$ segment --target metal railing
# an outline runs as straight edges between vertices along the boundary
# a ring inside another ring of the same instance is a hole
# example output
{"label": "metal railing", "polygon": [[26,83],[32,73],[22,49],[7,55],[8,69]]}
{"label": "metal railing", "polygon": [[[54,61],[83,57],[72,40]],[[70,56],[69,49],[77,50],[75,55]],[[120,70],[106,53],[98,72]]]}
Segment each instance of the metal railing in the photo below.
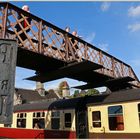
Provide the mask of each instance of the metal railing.
{"label": "metal railing", "polygon": [[[69,62],[74,60],[79,62],[84,60],[88,60],[95,63],[103,66],[104,67],[95,71],[111,77],[116,78],[124,77],[128,76],[135,79],[136,80],[132,83],[138,86],[140,85],[137,77],[131,67],[125,63],[109,54],[99,49],[83,40],[72,35],[44,20],[30,13],[26,12],[19,8],[9,3],[4,2],[4,3],[0,2],[0,38],[6,38],[17,39],[18,41],[19,47],[30,50],[37,53],[41,53],[42,54],[56,59],[66,61],[64,62]],[[25,28],[22,23],[23,22],[26,21],[27,26]],[[21,30],[17,31],[16,27],[17,25],[19,26]],[[31,24],[27,19],[27,18],[31,18]],[[23,39],[23,35],[24,33],[24,37]]]}

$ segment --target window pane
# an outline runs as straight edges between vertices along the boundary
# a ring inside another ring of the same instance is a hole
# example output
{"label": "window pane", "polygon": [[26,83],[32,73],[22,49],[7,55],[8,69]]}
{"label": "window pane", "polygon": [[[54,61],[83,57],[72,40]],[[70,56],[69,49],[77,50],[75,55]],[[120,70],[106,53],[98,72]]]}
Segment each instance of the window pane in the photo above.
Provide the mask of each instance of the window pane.
{"label": "window pane", "polygon": [[59,111],[56,111],[52,112],[52,117],[60,117],[60,112]]}
{"label": "window pane", "polygon": [[23,113],[20,113],[20,118],[23,118]]}
{"label": "window pane", "polygon": [[37,117],[40,117],[40,112],[37,112]]}
{"label": "window pane", "polygon": [[25,128],[26,126],[26,119],[17,119],[17,127]]}
{"label": "window pane", "polygon": [[101,115],[100,111],[93,111],[92,114],[93,127],[101,127]]}
{"label": "window pane", "polygon": [[33,113],[33,117],[35,117],[35,113]]}
{"label": "window pane", "polygon": [[71,127],[71,113],[65,113],[65,127]]}
{"label": "window pane", "polygon": [[42,117],[45,117],[45,112],[42,112]]}
{"label": "window pane", "polygon": [[140,104],[138,104],[138,111],[140,114]]}
{"label": "window pane", "polygon": [[121,114],[122,114],[122,106],[111,106],[113,107],[109,107],[108,110],[110,115]]}
{"label": "window pane", "polygon": [[33,127],[32,125],[33,128],[40,129],[45,128],[45,120],[43,119],[33,119]]}
{"label": "window pane", "polygon": [[45,128],[45,120],[43,119],[39,119],[39,127],[41,128]]}
{"label": "window pane", "polygon": [[52,114],[53,119],[55,117],[60,117],[60,112],[58,111],[53,111]]}
{"label": "window pane", "polygon": [[97,121],[101,120],[101,118],[100,111],[96,111],[92,112],[92,119],[93,121]]}
{"label": "window pane", "polygon": [[124,130],[123,114],[122,106],[112,106],[108,108],[108,112],[109,124],[109,129],[112,130]]}
{"label": "window pane", "polygon": [[59,129],[60,125],[60,119],[58,118],[52,118],[51,121],[51,125],[52,129]]}

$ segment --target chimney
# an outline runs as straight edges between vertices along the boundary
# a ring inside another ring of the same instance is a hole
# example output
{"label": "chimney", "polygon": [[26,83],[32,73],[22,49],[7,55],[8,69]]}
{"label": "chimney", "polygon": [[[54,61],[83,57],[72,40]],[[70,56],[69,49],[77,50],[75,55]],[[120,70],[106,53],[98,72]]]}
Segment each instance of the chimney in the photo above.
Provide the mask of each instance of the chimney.
{"label": "chimney", "polygon": [[45,96],[45,93],[44,84],[40,82],[36,82],[36,92],[37,90],[40,95],[41,96]]}
{"label": "chimney", "polygon": [[63,97],[67,97],[70,96],[70,92],[68,83],[65,81],[63,86],[62,89],[62,95]]}

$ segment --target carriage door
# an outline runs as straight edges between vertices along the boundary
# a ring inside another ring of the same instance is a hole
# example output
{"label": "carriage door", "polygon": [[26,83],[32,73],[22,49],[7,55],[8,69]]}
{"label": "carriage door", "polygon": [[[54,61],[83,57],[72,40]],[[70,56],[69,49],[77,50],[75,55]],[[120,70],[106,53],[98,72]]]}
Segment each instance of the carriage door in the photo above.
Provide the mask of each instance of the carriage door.
{"label": "carriage door", "polygon": [[84,101],[85,100],[81,101],[78,105],[76,109],[76,130],[77,138],[87,138],[87,127],[88,129],[87,124],[87,110],[86,105]]}
{"label": "carriage door", "polygon": [[105,119],[106,119],[105,114],[107,114],[106,109],[103,107],[99,107],[91,106],[93,107],[88,107],[88,117],[89,133],[89,138],[92,138],[94,134],[95,135],[97,136],[101,134],[101,133],[105,133],[106,127],[107,124],[105,123],[107,123]]}

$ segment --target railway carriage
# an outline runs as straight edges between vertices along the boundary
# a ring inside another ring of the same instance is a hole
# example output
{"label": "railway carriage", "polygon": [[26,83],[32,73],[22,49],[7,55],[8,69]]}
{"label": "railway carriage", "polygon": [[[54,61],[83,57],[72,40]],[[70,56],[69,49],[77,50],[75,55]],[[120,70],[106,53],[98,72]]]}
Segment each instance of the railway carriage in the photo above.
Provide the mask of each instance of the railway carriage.
{"label": "railway carriage", "polygon": [[[130,89],[128,90],[119,91],[108,94],[105,94],[75,98],[71,99],[63,99],[51,102],[42,102],[38,103],[26,104],[15,106],[14,110],[13,119],[13,124],[10,126],[5,126],[1,125],[0,130],[0,137],[7,138],[72,138],[90,138],[94,139],[103,138],[140,138],[140,89]],[[39,125],[39,129],[35,129],[34,127],[36,123]]]}

